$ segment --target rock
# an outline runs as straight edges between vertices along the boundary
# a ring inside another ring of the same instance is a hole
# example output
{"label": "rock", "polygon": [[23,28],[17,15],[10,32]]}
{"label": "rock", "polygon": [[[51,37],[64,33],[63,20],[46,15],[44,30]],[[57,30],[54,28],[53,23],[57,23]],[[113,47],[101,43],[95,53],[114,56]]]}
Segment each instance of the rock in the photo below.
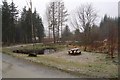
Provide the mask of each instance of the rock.
{"label": "rock", "polygon": [[29,55],[27,56],[32,57],[37,57],[37,53],[29,53]]}

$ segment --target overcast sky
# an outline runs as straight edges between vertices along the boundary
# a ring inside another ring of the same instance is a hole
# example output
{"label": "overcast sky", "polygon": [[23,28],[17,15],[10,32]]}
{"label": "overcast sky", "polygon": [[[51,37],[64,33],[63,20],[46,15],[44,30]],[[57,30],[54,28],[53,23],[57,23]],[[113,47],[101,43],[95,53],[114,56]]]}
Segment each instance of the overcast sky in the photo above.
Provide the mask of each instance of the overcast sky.
{"label": "overcast sky", "polygon": [[[117,17],[118,15],[118,1],[120,0],[63,0],[65,4],[65,6],[71,16],[73,12],[75,12],[74,10],[82,4],[90,3],[94,5],[93,6],[97,12],[98,14],[97,24],[99,24],[100,20],[102,19],[105,14],[107,14],[109,16],[113,17]],[[45,17],[45,12],[47,4],[51,1],[54,1],[52,0],[32,0],[33,4],[33,8],[36,8],[37,11],[42,18],[43,22],[44,22],[44,26],[48,26],[47,25]],[[29,2],[29,0],[13,0],[17,7],[19,8],[17,9],[22,10],[23,7],[26,6],[27,6],[27,2]],[[12,0],[7,0],[7,1],[9,4]],[[0,3],[2,3],[2,0],[0,0],[1,1]],[[69,23],[68,24],[69,26]]]}

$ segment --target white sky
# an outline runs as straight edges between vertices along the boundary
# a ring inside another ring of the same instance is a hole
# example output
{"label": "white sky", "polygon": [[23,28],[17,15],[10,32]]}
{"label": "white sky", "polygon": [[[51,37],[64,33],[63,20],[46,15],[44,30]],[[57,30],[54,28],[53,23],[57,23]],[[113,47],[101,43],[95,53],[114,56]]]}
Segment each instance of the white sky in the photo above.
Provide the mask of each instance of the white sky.
{"label": "white sky", "polygon": [[[101,19],[106,14],[109,16],[113,17],[117,17],[118,15],[118,1],[120,0],[63,0],[65,4],[65,6],[68,11],[70,15],[75,12],[74,10],[82,4],[90,3],[94,5],[93,6],[98,13],[98,17],[99,16],[97,20],[97,23],[98,25]],[[44,23],[45,28],[47,25],[45,17],[45,12],[47,4],[51,1],[54,1],[52,0],[32,0],[33,4],[33,10],[35,7],[37,11],[40,15],[41,16]],[[29,2],[29,0],[13,0],[15,4],[16,4],[17,7],[18,5],[18,9],[22,11],[22,8],[25,6],[27,6],[27,2]],[[9,4],[12,0],[7,0],[7,1]],[[3,0],[1,0],[0,3],[1,4]],[[69,26],[69,23],[68,24]]]}

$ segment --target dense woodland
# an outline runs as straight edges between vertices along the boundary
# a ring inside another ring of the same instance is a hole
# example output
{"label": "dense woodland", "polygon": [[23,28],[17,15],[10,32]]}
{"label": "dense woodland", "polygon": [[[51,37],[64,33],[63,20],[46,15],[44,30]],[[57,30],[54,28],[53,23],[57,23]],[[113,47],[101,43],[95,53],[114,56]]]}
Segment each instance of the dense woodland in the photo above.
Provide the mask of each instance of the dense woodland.
{"label": "dense woodland", "polygon": [[[52,39],[52,42],[56,43],[60,42],[62,43],[69,42],[76,43],[81,46],[85,46],[85,51],[87,48],[87,46],[91,46],[93,50],[95,48],[100,48],[100,47],[105,45],[104,49],[105,48],[108,48],[111,53],[109,54],[113,54],[114,49],[117,49],[118,37],[118,18],[111,17],[105,14],[100,23],[100,25],[96,25],[95,22],[98,16],[96,12],[91,4],[83,5],[79,6],[79,8],[77,9],[75,14],[73,18],[71,18],[70,22],[72,23],[68,24],[67,25],[68,17],[69,16],[71,16],[65,7],[64,2],[60,1],[56,1],[54,2],[50,2],[49,5],[46,6],[46,15],[48,27],[49,33],[47,38],[48,40]],[[32,29],[32,25],[33,27],[34,37],[34,41],[39,43],[43,41],[45,41],[46,38],[44,38],[46,34],[45,33],[45,28],[43,24],[41,16],[38,15],[36,8],[32,14],[30,7],[28,10],[25,6],[22,11],[23,12],[18,11],[16,6],[13,1],[9,5],[5,0],[3,1],[2,10],[2,43],[5,44],[10,44],[27,43],[31,43],[33,42]],[[75,30],[73,32],[71,29],[72,26]],[[17,16],[20,15],[20,17]]]}
{"label": "dense woodland", "polygon": [[[9,4],[5,1],[3,1],[2,10],[2,40],[3,44],[18,43],[31,43],[32,41],[32,25],[34,26],[34,30],[33,28],[35,35],[36,36],[39,38],[39,42],[41,42],[41,40],[44,36],[44,28],[41,17],[39,15],[35,9],[34,13],[32,13],[30,8],[28,9],[27,10],[25,6],[20,14],[19,10],[18,12],[16,5],[12,2],[13,3]],[[22,15],[20,16],[22,17],[18,17],[18,14]]]}

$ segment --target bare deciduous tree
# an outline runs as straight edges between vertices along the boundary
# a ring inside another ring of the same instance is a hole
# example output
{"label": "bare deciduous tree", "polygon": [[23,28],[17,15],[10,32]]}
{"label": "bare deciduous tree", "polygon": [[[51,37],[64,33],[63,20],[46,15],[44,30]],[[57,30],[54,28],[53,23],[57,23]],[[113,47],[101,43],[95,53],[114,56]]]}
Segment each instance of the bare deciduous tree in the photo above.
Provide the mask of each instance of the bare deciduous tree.
{"label": "bare deciduous tree", "polygon": [[[48,6],[46,10],[46,14],[48,23],[49,33],[49,37],[50,35],[51,30],[53,33],[54,42],[55,44],[56,40],[59,40],[60,36],[60,30],[62,35],[62,27],[65,21],[66,22],[67,21],[66,17],[68,16],[67,11],[66,9],[65,11],[64,3],[61,1],[53,1],[55,2],[50,2],[50,4]],[[61,30],[60,28],[61,26]]]}
{"label": "bare deciduous tree", "polygon": [[[91,4],[86,4],[88,5],[82,5],[77,9],[76,13],[71,22],[72,25],[77,26],[77,28],[79,28],[84,34],[83,38],[84,44],[87,45],[89,44],[90,40],[90,30],[93,24],[94,24],[97,17],[97,13],[96,12],[92,6]],[[86,46],[85,46],[85,50],[86,50]]]}

